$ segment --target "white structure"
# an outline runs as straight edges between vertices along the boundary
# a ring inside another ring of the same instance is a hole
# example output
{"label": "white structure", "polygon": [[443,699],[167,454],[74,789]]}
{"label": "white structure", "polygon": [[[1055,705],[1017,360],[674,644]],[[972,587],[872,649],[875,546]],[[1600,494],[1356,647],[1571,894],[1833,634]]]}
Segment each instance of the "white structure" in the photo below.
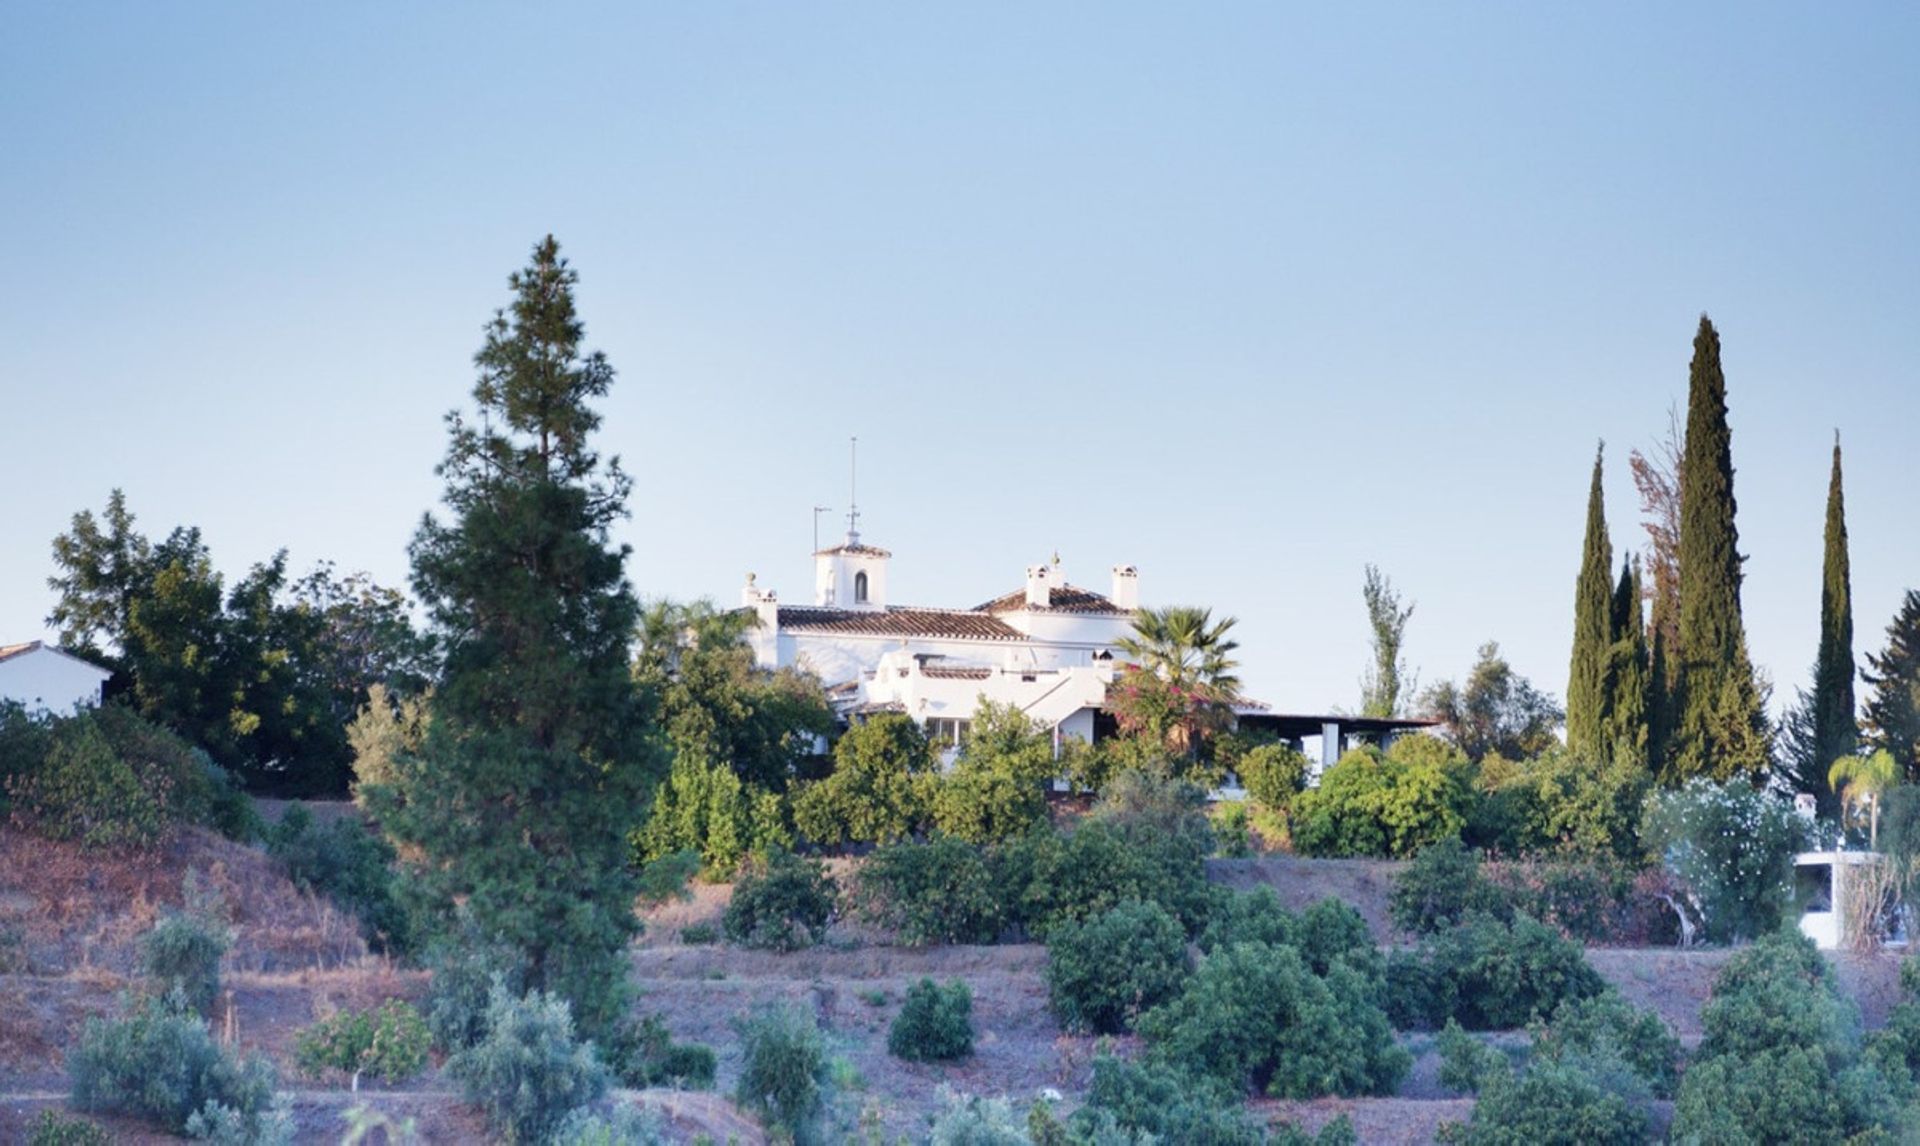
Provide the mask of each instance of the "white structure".
{"label": "white structure", "polygon": [[35,641],[0,647],[0,701],[20,703],[30,710],[69,713],[80,707],[97,705],[101,701],[103,685],[113,675],[110,671],[53,646]]}
{"label": "white structure", "polygon": [[815,553],[814,601],[807,605],[782,605],[773,591],[760,589],[751,573],[743,591],[742,606],[755,610],[761,622],[749,638],[762,667],[805,666],[822,677],[842,717],[881,711],[905,712],[921,722],[935,739],[956,744],[983,697],[1018,708],[1055,735],[1093,739],[1095,715],[1115,674],[1117,640],[1129,633],[1138,598],[1138,571],[1129,565],[1114,568],[1110,596],[1068,584],[1058,559],[1028,568],[1024,586],[969,609],[911,607],[888,603],[887,550],[861,543],[858,532],[850,530],[844,543]]}
{"label": "white structure", "polygon": [[[1860,881],[1886,859],[1875,852],[1825,851],[1798,854],[1795,858],[1795,893],[1802,912],[1798,925],[1801,933],[1812,939],[1821,950],[1832,950],[1845,946],[1854,914],[1874,911],[1873,899],[1859,890]],[[1904,943],[1903,929],[1894,920],[1893,933],[1883,938],[1894,944]]]}

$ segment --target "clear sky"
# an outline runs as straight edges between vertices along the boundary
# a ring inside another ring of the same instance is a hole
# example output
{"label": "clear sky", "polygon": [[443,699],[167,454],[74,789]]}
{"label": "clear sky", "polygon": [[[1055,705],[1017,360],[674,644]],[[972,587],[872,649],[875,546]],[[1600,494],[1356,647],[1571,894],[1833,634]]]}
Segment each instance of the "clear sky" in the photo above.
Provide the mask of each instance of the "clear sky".
{"label": "clear sky", "polygon": [[1374,561],[1417,603],[1406,650],[1424,681],[1463,674],[1489,637],[1539,686],[1564,694],[1584,502],[1596,440],[1608,442],[1607,499],[1615,546],[1641,545],[1626,453],[1652,444],[1684,391],[1694,325],[1708,311],[1724,338],[1751,649],[1785,694],[1805,681],[1816,647],[1822,513],[1832,431],[1844,434],[1859,651],[1877,650],[1903,590],[1920,582],[1913,446],[1920,412],[1920,9],[1912,5],[822,5],[14,4],[0,36],[0,641],[43,635],[51,537],[118,485],[150,534],[197,523],[230,576],[281,548],[404,584],[408,537],[438,496],[444,412],[466,402],[482,327],[537,238],[552,231],[577,269],[589,338],[619,369],[603,435],[634,475],[631,576],[643,595],[735,601],[744,573],[805,601],[813,505],[846,509],[847,438],[859,435],[864,537],[895,551],[889,592],[900,603],[968,606],[1020,585],[1024,566],[1059,552],[1073,581],[1103,590],[1114,562],[1137,563],[1148,603],[1202,603],[1238,617],[1248,690],[1288,710],[1354,705],[1368,656],[1361,569]]}

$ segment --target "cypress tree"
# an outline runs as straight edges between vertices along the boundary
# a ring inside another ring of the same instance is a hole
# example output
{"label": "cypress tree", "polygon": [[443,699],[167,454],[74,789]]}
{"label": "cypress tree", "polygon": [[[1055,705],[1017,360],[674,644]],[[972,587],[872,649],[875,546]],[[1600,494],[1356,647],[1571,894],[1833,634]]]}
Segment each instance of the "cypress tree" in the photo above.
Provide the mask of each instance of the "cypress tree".
{"label": "cypress tree", "polygon": [[1768,730],[1746,644],[1740,605],[1741,572],[1727,410],[1718,336],[1707,316],[1701,315],[1690,372],[1687,430],[1681,469],[1680,604],[1679,673],[1675,681],[1678,715],[1671,770],[1680,778],[1706,774],[1717,779],[1758,776],[1769,764]]}
{"label": "cypress tree", "polygon": [[1623,559],[1620,578],[1612,599],[1609,657],[1607,675],[1608,701],[1601,742],[1612,760],[1648,765],[1649,719],[1652,689],[1645,624],[1641,604],[1642,584],[1637,561]]}
{"label": "cypress tree", "polygon": [[640,824],[655,760],[642,729],[628,652],[640,610],[623,571],[628,549],[609,543],[609,527],[624,514],[630,483],[615,458],[604,462],[590,443],[601,419],[588,403],[607,394],[614,372],[602,355],[584,353],[572,294],[577,278],[550,236],[536,247],[530,265],[510,278],[512,307],[496,314],[476,359],[478,424],[452,413],[448,452],[440,468],[451,522],[425,517],[411,545],[415,585],[445,643],[445,667],[433,696],[429,729],[418,757],[396,761],[396,783],[373,801],[384,824],[416,853],[421,890],[451,918],[454,903],[484,939],[509,944],[526,955],[529,985],[568,997],[583,1031],[598,1037],[623,1013],[626,994],[624,947],[637,930],[628,833]]}
{"label": "cypress tree", "polygon": [[1853,638],[1848,543],[1845,520],[1840,442],[1836,431],[1825,521],[1820,641],[1813,673],[1812,711],[1813,777],[1817,785],[1811,789],[1819,798],[1824,810],[1838,812],[1826,774],[1835,760],[1855,753],[1859,741],[1855,710]]}
{"label": "cypress tree", "polygon": [[1609,700],[1608,665],[1611,653],[1611,548],[1607,533],[1602,486],[1604,442],[1596,453],[1590,487],[1582,561],[1576,584],[1573,643],[1566,706],[1566,733],[1569,752],[1578,759],[1600,761],[1609,748],[1605,736]]}

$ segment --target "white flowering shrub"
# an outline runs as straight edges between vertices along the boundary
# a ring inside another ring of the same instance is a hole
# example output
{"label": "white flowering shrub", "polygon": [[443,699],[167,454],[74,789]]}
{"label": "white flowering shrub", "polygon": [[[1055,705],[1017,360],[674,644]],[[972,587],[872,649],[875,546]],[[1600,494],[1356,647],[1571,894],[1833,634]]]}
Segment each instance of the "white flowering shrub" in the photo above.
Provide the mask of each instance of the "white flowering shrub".
{"label": "white flowering shrub", "polygon": [[1724,785],[1696,778],[1678,790],[1658,792],[1648,798],[1641,834],[1645,845],[1683,885],[1685,897],[1703,938],[1724,943],[1753,938],[1778,929],[1791,909],[1793,857],[1802,845],[1802,825],[1787,802],[1738,780]]}

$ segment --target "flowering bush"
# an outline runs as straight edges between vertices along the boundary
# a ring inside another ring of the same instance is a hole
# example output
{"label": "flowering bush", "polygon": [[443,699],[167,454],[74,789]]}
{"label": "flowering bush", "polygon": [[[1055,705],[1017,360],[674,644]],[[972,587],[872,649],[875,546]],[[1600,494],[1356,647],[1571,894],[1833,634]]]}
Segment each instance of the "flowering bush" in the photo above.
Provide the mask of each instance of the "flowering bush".
{"label": "flowering bush", "polygon": [[1684,884],[1683,898],[1705,938],[1719,943],[1758,937],[1780,927],[1791,904],[1792,858],[1800,844],[1800,826],[1786,802],[1739,782],[1721,785],[1700,778],[1675,791],[1658,793],[1648,800],[1642,828],[1642,839],[1666,869]]}

